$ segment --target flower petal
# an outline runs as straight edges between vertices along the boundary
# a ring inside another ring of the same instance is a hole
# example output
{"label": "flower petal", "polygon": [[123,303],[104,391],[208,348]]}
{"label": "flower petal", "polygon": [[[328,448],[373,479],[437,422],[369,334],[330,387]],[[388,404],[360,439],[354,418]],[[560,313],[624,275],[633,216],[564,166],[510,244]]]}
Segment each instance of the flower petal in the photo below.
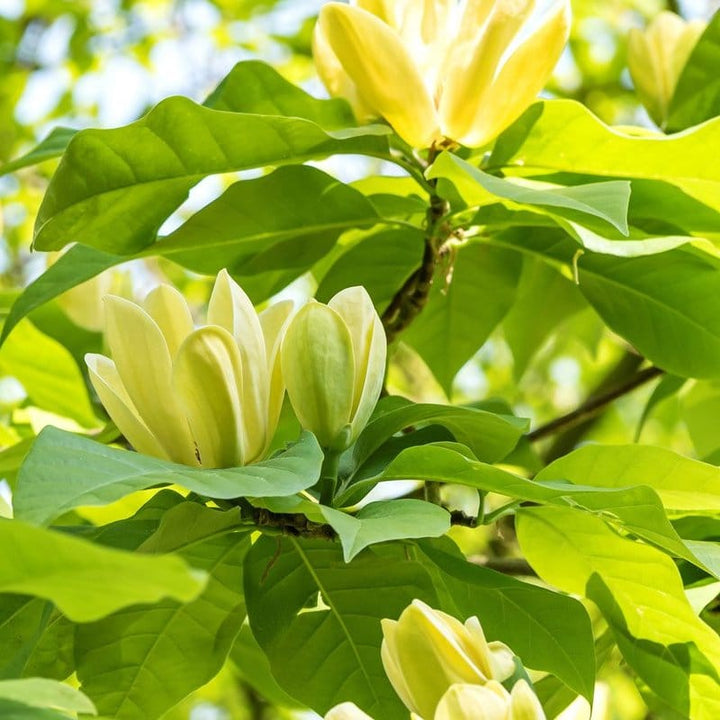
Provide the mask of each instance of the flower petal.
{"label": "flower petal", "polygon": [[170,356],[174,357],[183,341],[193,330],[194,326],[192,317],[187,303],[181,293],[171,285],[163,284],[153,289],[146,298],[144,304],[145,310],[157,324],[166,340]]}
{"label": "flower petal", "polygon": [[450,687],[439,702],[433,720],[508,720],[508,713],[509,695],[499,683],[489,683],[485,685],[457,684]]}
{"label": "flower petal", "polygon": [[[568,39],[570,24],[570,0],[559,0],[555,5],[545,22],[515,50],[488,85],[485,70],[475,67],[485,81],[485,85],[478,79],[482,91],[471,96],[473,102],[463,104],[463,98],[457,95],[459,85],[442,99],[443,131],[458,142],[474,147],[483,145],[491,141],[519,117],[536,98],[550,76]],[[464,81],[470,82],[472,71]]]}
{"label": "flower petal", "polygon": [[198,459],[204,467],[234,467],[244,464],[243,439],[244,429],[240,403],[241,387],[243,381],[240,353],[234,338],[226,329],[216,326],[201,327],[189,335],[179,349],[173,369],[173,385],[181,406],[187,416],[196,445]]}
{"label": "flower petal", "polygon": [[188,425],[178,406],[171,383],[172,365],[166,341],[158,325],[141,307],[130,301],[114,296],[107,296],[105,300],[106,312],[106,337],[121,380],[139,415],[173,461],[190,465],[197,465],[192,438]]}
{"label": "flower petal", "polygon": [[357,436],[366,424],[376,405],[382,389],[386,368],[387,340],[382,323],[366,290],[359,286],[346,289],[338,293],[327,304],[342,317],[350,332],[353,344],[353,351],[356,362],[352,417],[353,436]]}
{"label": "flower petal", "polygon": [[542,706],[538,698],[524,679],[520,679],[513,687],[511,691],[510,720],[547,720]]}
{"label": "flower petal", "polygon": [[433,100],[412,58],[396,32],[374,15],[358,8],[331,1],[322,7],[318,22],[320,29],[344,69],[358,89],[361,96],[378,114],[386,119],[400,136],[410,144],[417,147],[426,147],[439,137],[438,122]]}
{"label": "flower petal", "polygon": [[252,302],[225,269],[218,274],[211,296],[208,309],[208,324],[223,327],[233,335],[240,351],[243,371],[243,382],[241,404],[247,432],[246,463],[262,454],[268,442],[267,436],[269,388],[269,376],[265,343],[261,325]]}
{"label": "flower petal", "polygon": [[294,308],[294,303],[290,301],[282,301],[270,306],[260,314],[259,318],[265,341],[269,374],[269,392],[267,422],[267,446],[271,441],[276,429],[282,407],[285,389],[280,358],[280,349],[289,320]]}
{"label": "flower petal", "polygon": [[372,718],[358,708],[354,703],[346,702],[332,708],[325,716],[325,720],[372,720]]}
{"label": "flower petal", "polygon": [[302,426],[314,433],[323,447],[329,448],[344,440],[352,416],[355,361],[350,333],[343,319],[331,308],[312,301],[300,310],[290,323],[283,342],[281,352],[282,371],[291,403]]}
{"label": "flower petal", "polygon": [[85,359],[91,382],[109,416],[133,448],[140,453],[164,459],[170,459],[168,455],[144,423],[135,408],[123,385],[114,362],[103,355],[89,353],[85,355]]}

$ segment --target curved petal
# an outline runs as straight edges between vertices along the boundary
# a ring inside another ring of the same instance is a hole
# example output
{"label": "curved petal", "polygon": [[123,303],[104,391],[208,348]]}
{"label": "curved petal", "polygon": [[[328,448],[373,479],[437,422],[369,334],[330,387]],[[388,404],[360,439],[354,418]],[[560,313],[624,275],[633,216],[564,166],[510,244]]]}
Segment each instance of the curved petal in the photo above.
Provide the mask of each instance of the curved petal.
{"label": "curved petal", "polygon": [[88,368],[91,382],[101,402],[112,420],[133,448],[139,453],[165,459],[170,459],[168,455],[140,417],[125,389],[113,361],[101,354],[85,354],[85,361]]}
{"label": "curved petal", "polygon": [[266,446],[269,445],[276,430],[282,406],[285,389],[280,358],[280,349],[289,320],[294,308],[294,303],[290,301],[282,301],[270,306],[258,316],[264,336],[269,374],[269,390]]}
{"label": "curved petal", "polygon": [[516,670],[514,654],[510,648],[502,642],[496,641],[488,643],[481,625],[477,617],[471,617],[464,623],[468,633],[468,641],[465,645],[466,650],[476,663],[489,678],[502,682],[512,676]]}
{"label": "curved petal", "polygon": [[382,391],[386,368],[387,350],[387,339],[382,323],[366,290],[362,287],[353,287],[344,290],[337,294],[329,301],[328,306],[334,309],[342,317],[349,329],[353,343],[353,350],[356,361],[352,417],[352,438],[357,437],[367,423],[376,405]]}
{"label": "curved petal", "polygon": [[338,313],[326,306],[312,301],[299,311],[289,325],[281,349],[282,371],[291,403],[302,426],[315,434],[320,444],[326,448],[335,448],[336,443],[340,442],[351,420],[355,367],[352,340],[347,326]]}
{"label": "curved petal", "polygon": [[244,431],[240,403],[242,370],[240,354],[233,336],[223,328],[215,326],[207,326],[194,331],[188,336],[179,349],[173,369],[173,385],[180,404],[187,416],[195,442],[199,461],[205,467],[232,467],[244,464],[243,439]]}
{"label": "curved petal", "polygon": [[510,715],[509,720],[547,720],[542,706],[538,698],[524,679],[520,679],[512,688],[511,693]]}
{"label": "curved petal", "polygon": [[187,422],[178,405],[171,384],[172,364],[166,341],[157,323],[141,308],[133,302],[114,296],[107,296],[105,300],[106,314],[106,337],[121,380],[139,415],[173,461],[190,465],[197,465],[192,438]]}
{"label": "curved petal", "polygon": [[385,672],[395,691],[405,705],[411,712],[415,713],[418,709],[413,699],[412,694],[397,660],[398,654],[396,638],[397,621],[387,619],[383,619],[381,622],[383,634],[383,641],[381,645],[381,658]]}
{"label": "curved petal", "polygon": [[163,284],[153,289],[147,296],[144,303],[144,307],[146,311],[158,325],[167,343],[170,356],[174,357],[178,349],[187,336],[193,331],[194,326],[192,317],[187,303],[181,293],[171,285]]}
{"label": "curved petal", "polygon": [[331,1],[322,8],[318,22],[320,29],[345,71],[357,87],[360,94],[376,113],[385,118],[402,138],[415,147],[426,147],[439,137],[438,121],[433,100],[412,58],[396,32],[375,16],[358,8]]}
{"label": "curved petal", "polygon": [[262,328],[253,304],[238,284],[234,281],[226,270],[221,270],[217,277],[211,296],[208,309],[208,324],[223,327],[234,336],[241,355],[243,374],[243,382],[241,403],[247,434],[247,457],[255,458],[262,453],[267,443],[266,432],[268,421],[269,376],[265,344]]}
{"label": "curved petal", "polygon": [[331,96],[344,98],[349,102],[358,121],[367,122],[378,116],[367,103],[361,97],[357,87],[345,71],[325,36],[321,24],[317,23],[314,30],[312,40],[312,51],[316,69],[321,80]]}
{"label": "curved petal", "polygon": [[332,708],[325,716],[325,720],[371,720],[373,719],[352,703],[348,702]]}
{"label": "curved petal", "polygon": [[450,687],[440,701],[434,716],[434,720],[508,720],[508,708],[509,696],[502,686],[496,683],[489,683],[485,686],[466,684],[457,684]]}
{"label": "curved petal", "polygon": [[491,141],[519,117],[536,98],[550,76],[568,39],[570,26],[570,0],[559,0],[555,5],[545,22],[513,52],[491,82],[483,88],[482,92],[463,108],[461,98],[451,95],[442,99],[443,131],[455,140],[471,147],[481,146]]}

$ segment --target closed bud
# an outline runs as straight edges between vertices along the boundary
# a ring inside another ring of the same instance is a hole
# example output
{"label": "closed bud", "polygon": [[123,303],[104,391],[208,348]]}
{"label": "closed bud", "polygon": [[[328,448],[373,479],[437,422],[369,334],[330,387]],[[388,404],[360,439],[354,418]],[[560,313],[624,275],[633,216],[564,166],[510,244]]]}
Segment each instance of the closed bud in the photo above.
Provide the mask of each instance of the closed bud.
{"label": "closed bud", "polygon": [[180,293],[169,285],[160,285],[149,294],[142,306],[114,295],[105,297],[106,339],[113,358],[89,353],[86,358],[92,384],[111,418],[136,451],[191,466],[228,467],[244,465],[263,459],[276,429],[284,388],[279,366],[279,347],[293,303],[280,303],[258,316],[249,299],[225,270],[218,275],[210,300],[207,325],[195,329],[189,307]]}
{"label": "closed bud", "polygon": [[501,684],[494,681],[490,681],[484,685],[459,684],[451,686],[441,699],[436,710],[433,720],[509,720],[510,695]]}
{"label": "closed bud", "polygon": [[453,684],[483,685],[492,679],[501,682],[513,674],[515,668],[513,652],[501,642],[488,643],[477,618],[471,618],[464,624],[451,616],[431,608],[419,600],[415,600],[401,615],[397,621],[382,620],[384,638],[381,653],[386,673],[397,693],[409,709],[423,718],[433,718],[438,702]]}
{"label": "closed bud", "polygon": [[339,292],[325,305],[313,301],[300,310],[289,325],[282,346],[282,370],[292,407],[303,427],[314,433],[323,447],[339,451],[349,446],[366,424],[378,400],[383,384],[387,349],[384,329],[370,298],[364,288],[354,287]]}
{"label": "closed bud", "polygon": [[665,11],[660,13],[644,31],[636,29],[632,30],[629,37],[628,54],[628,64],[635,87],[640,98],[654,122],[660,127],[664,127],[667,121],[671,102],[683,70],[706,24],[700,21],[687,22],[673,12]]}
{"label": "closed bud", "polygon": [[[531,104],[546,83],[568,39],[570,23],[570,0],[555,0],[540,19],[535,17],[533,0],[470,0],[460,3],[450,0],[350,0],[350,4],[329,1],[321,10],[315,32],[314,55],[319,74],[331,94],[348,98],[361,121],[371,116],[384,118],[406,142],[415,147],[426,147],[445,138],[470,146],[481,146],[493,140]],[[525,32],[530,25],[536,26],[532,32]]]}

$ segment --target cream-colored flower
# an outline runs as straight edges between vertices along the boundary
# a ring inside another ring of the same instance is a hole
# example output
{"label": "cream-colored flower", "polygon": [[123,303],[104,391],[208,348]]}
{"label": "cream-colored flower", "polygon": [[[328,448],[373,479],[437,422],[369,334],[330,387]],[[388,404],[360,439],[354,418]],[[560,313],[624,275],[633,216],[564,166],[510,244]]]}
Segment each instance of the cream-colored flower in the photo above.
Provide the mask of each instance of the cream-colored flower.
{"label": "cream-colored flower", "polygon": [[665,11],[660,13],[644,31],[633,29],[629,35],[628,56],[628,63],[631,75],[639,96],[651,117],[658,126],[664,126],[668,118],[669,108],[682,72],[700,36],[706,27],[705,23],[701,21],[687,22],[672,12]]}
{"label": "cream-colored flower", "polygon": [[387,675],[400,698],[411,711],[423,718],[433,718],[439,702],[451,686],[458,684],[483,685],[492,680],[503,681],[512,676],[515,668],[513,652],[501,642],[488,643],[477,617],[472,617],[463,624],[455,618],[440,611],[434,610],[419,600],[415,600],[403,612],[397,621],[385,619],[382,623],[384,638],[381,650],[382,661]]}
{"label": "cream-colored flower", "polygon": [[113,359],[97,354],[86,355],[91,381],[112,420],[138,452],[193,466],[230,467],[253,463],[265,455],[276,429],[284,393],[279,354],[283,332],[292,309],[292,303],[279,303],[258,315],[248,297],[224,270],[219,273],[209,303],[207,324],[195,330],[189,307],[180,293],[169,285],[160,285],[149,294],[142,306],[117,296],[106,296],[106,338]]}
{"label": "cream-colored flower", "polygon": [[384,379],[387,345],[382,323],[367,292],[361,287],[352,287],[339,292],[325,305],[312,301],[299,311],[288,327],[282,347],[282,371],[293,408],[303,427],[314,433],[323,447],[339,451],[348,447],[365,426],[378,400]]}
{"label": "cream-colored flower", "polygon": [[536,23],[533,0],[352,0],[349,5],[330,1],[321,10],[314,36],[314,55],[318,73],[332,95],[348,98],[359,118],[384,117],[404,140],[415,147],[426,147],[445,138],[473,147],[491,142],[533,102],[549,78],[568,39],[570,23],[570,0],[555,0],[545,16]]}
{"label": "cream-colored flower", "polygon": [[374,720],[361,710],[354,704],[350,702],[345,702],[331,709],[325,716],[324,720]]}
{"label": "cream-colored flower", "polygon": [[492,680],[483,685],[458,684],[451,686],[441,699],[432,720],[547,720],[544,711],[537,697],[525,680],[517,681],[509,694],[499,682]]}

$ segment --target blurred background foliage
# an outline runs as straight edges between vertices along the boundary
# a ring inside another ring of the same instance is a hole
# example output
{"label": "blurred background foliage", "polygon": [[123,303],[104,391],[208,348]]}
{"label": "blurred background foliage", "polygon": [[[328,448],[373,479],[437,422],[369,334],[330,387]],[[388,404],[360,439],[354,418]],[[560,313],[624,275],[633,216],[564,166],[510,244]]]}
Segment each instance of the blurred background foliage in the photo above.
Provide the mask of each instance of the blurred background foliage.
{"label": "blurred background foliage", "polygon": [[[321,95],[323,91],[314,73],[309,49],[312,26],[322,0],[0,0],[0,165],[28,150],[54,127],[111,127],[132,122],[163,97],[177,93],[200,101],[238,60],[256,58],[268,61],[288,78]],[[622,384],[636,372],[642,360],[606,329],[569,281],[553,304],[544,305],[541,312],[558,314],[530,348],[521,342],[535,324],[536,298],[521,295],[502,328],[458,374],[449,398],[414,351],[401,344],[395,352],[390,375],[390,389],[418,400],[465,402],[502,401],[537,427]],[[9,479],[27,447],[26,442],[48,421],[70,427],[92,427],[82,402],[63,415],[56,399],[46,403],[41,392],[67,392],[79,376],[81,353],[102,342],[97,334],[74,325],[58,304],[34,316],[35,327],[17,331],[0,361],[0,472]],[[583,102],[609,124],[652,126],[633,91],[626,65],[626,46],[629,29],[643,26],[662,9],[671,9],[687,18],[708,18],[720,5],[718,0],[667,2],[660,0],[573,0],[574,26],[570,44],[547,91]],[[531,473],[544,460],[563,454],[582,441],[631,442],[639,439],[712,461],[720,459],[720,387],[707,382],[690,382],[664,400],[665,390],[678,390],[672,379],[646,385],[588,418],[517,455],[517,463]],[[17,292],[44,268],[47,259],[31,253],[32,224],[55,161],[0,177],[0,312],[6,313]],[[170,712],[167,718],[199,720],[299,717],[274,706],[284,700],[268,673],[260,687],[244,682],[241,667],[252,665],[256,679],[263,658],[248,641],[239,647],[225,673]],[[609,659],[605,676],[608,686],[592,718],[634,720],[648,714],[634,687]],[[133,270],[134,292],[140,294],[151,284],[169,278],[200,305],[207,296],[208,281],[166,264],[149,264]],[[455,531],[458,539],[469,554],[512,555],[514,546],[484,529]],[[222,180],[214,180],[194,195],[189,207],[203,205],[222,188]],[[363,175],[347,160],[322,165],[345,180]],[[104,522],[133,508],[113,508],[90,520]],[[48,369],[63,382],[47,390]],[[32,354],[43,358],[36,368],[27,366]],[[537,270],[529,262],[523,271],[528,277]],[[306,280],[304,291],[312,290],[312,280]]]}

